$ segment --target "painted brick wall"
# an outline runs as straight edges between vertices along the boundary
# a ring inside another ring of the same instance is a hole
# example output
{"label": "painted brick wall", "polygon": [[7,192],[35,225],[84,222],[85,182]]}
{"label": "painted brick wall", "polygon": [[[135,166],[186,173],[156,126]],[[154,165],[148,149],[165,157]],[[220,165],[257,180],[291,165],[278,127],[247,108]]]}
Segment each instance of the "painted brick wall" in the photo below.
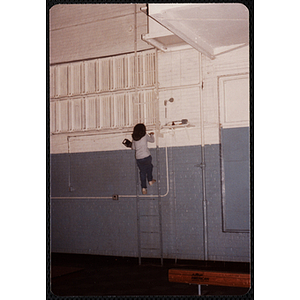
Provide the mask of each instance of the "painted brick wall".
{"label": "painted brick wall", "polygon": [[136,219],[133,213],[136,211],[135,205],[135,199],[126,199],[126,201],[100,200],[88,200],[56,200],[51,202],[51,213],[52,217],[51,224],[51,243],[52,251],[56,252],[79,253],[124,256],[137,256],[137,230]]}
{"label": "painted brick wall", "polygon": [[226,233],[222,231],[222,214],[221,191],[220,164],[220,145],[212,145],[210,146],[205,146],[206,174],[206,186],[208,206],[208,255],[210,260],[246,261],[250,261],[250,237],[249,233]]}
{"label": "painted brick wall", "polygon": [[[137,256],[137,226],[136,203],[134,198],[122,198],[116,201],[110,199],[104,200],[74,200],[58,199],[52,200],[52,250],[62,252],[87,253],[94,253],[106,255],[120,255]],[[199,169],[193,166],[199,162],[200,147],[191,147],[190,151],[180,147],[168,149],[168,164],[170,180],[170,190],[167,196],[162,198],[162,214],[164,257],[171,257],[200,259],[202,250],[201,189],[201,175]],[[55,154],[51,156],[51,176],[56,179],[51,182],[52,190],[52,196],[59,197],[71,195],[75,197],[94,196],[108,196],[115,193],[132,195],[136,193],[136,172],[133,151],[109,151],[107,152],[81,153],[71,154],[71,184],[74,189],[73,193],[68,191],[68,164],[69,156],[65,154]],[[164,195],[166,191],[166,154],[165,149],[159,149],[161,194]],[[149,213],[153,210],[157,210],[155,202],[150,200],[142,200],[141,213]],[[155,178],[158,178],[156,149],[152,149],[154,169],[153,173]],[[157,194],[157,186],[148,189],[150,194]],[[119,173],[120,177],[115,176]]]}
{"label": "painted brick wall", "polygon": [[175,180],[174,187],[174,192],[176,196],[175,217],[176,226],[177,258],[199,259],[203,259],[203,232],[202,191],[201,180],[202,182],[201,169],[195,166],[200,163],[201,151],[201,146],[192,146],[190,147],[176,147],[172,149],[173,167]]}
{"label": "painted brick wall", "polygon": [[[51,204],[52,218],[52,251],[78,253],[90,253],[106,255],[137,256],[137,221],[136,198],[121,198],[117,201],[109,199],[103,200],[52,200]],[[162,198],[163,253],[165,258],[196,259],[204,259],[203,241],[202,180],[201,168],[196,166],[200,163],[201,151],[201,146],[177,147],[168,148],[168,165],[170,184],[170,190],[167,196]],[[136,172],[133,151],[110,151],[103,152],[72,154],[71,182],[75,192],[68,192],[68,154],[56,154],[51,156],[51,176],[56,179],[51,182],[53,196],[63,196],[71,194],[75,196],[109,196],[115,193],[136,195]],[[219,169],[219,145],[205,146],[207,185],[208,215],[208,231],[209,259],[214,260],[249,261],[249,233],[235,234],[222,232],[222,214]],[[161,195],[166,192],[166,170],[165,149],[159,149]],[[151,199],[141,201],[141,213],[148,213],[157,212],[157,203]],[[153,157],[154,175],[157,179],[157,161],[156,150],[152,148],[151,153]],[[149,188],[149,193],[157,194],[157,186]],[[141,225],[157,227],[157,223],[150,225],[146,222]],[[150,244],[152,239],[147,239]]]}

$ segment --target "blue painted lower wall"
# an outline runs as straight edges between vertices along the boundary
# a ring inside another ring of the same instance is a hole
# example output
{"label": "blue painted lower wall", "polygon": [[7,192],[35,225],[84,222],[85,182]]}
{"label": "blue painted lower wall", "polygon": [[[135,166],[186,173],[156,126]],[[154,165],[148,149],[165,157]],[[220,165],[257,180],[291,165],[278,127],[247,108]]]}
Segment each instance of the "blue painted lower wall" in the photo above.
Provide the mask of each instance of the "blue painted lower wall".
{"label": "blue painted lower wall", "polygon": [[[134,152],[128,149],[120,151],[92,152],[86,153],[58,154],[52,154],[50,159],[51,167],[51,197],[110,197],[106,199],[71,199],[51,199],[51,248],[52,252],[83,253],[138,257],[137,210],[136,191],[141,192],[137,182],[137,170],[135,165]],[[164,195],[167,191],[167,168],[169,179],[169,192],[162,200],[162,216],[163,254],[165,258],[192,259],[204,260],[203,211],[202,178],[201,159],[201,146],[169,147],[166,154],[166,148],[150,149],[154,166],[154,178],[160,177],[160,183],[148,188],[148,194],[158,195],[160,186],[160,194]],[[221,190],[220,163],[220,145],[209,145],[204,147],[206,163],[206,189],[208,216],[208,260],[245,261],[250,261],[250,235],[246,232],[224,232]],[[139,204],[140,214],[150,215],[157,212],[157,197],[140,199]],[[158,226],[145,217],[141,224],[141,228],[150,228]],[[149,251],[141,254],[147,257],[159,257],[157,253]],[[133,196],[114,200],[110,198],[114,194]],[[144,242],[152,244],[156,242],[153,234]],[[158,166],[160,172],[158,176]]]}

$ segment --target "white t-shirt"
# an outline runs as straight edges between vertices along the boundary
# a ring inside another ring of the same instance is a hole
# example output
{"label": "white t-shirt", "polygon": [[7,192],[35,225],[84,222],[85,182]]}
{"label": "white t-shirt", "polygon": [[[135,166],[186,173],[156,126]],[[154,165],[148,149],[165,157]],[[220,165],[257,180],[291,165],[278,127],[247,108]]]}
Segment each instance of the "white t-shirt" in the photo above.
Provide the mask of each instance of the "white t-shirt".
{"label": "white t-shirt", "polygon": [[149,136],[147,133],[146,135],[139,140],[137,141],[133,140],[132,143],[132,149],[136,150],[136,159],[142,159],[148,157],[150,154],[150,152],[147,146],[148,141],[149,142],[153,143],[155,139],[154,140],[154,135]]}

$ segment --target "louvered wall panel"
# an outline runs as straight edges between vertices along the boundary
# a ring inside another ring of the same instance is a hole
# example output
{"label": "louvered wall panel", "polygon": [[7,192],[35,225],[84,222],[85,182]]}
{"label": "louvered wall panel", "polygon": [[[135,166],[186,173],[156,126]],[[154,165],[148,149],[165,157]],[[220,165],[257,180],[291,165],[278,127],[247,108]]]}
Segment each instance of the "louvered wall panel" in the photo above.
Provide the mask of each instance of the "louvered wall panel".
{"label": "louvered wall panel", "polygon": [[127,80],[127,76],[128,76],[125,71],[125,63],[126,57],[120,56],[122,57],[118,57],[114,58],[114,88],[117,89],[122,89],[126,88],[126,84],[125,83]]}
{"label": "louvered wall panel", "polygon": [[138,95],[138,100],[136,104],[137,106],[137,120],[138,118],[137,122],[139,123],[142,123],[145,118],[145,112],[144,97],[144,93],[141,93],[141,91]]}
{"label": "louvered wall panel", "polygon": [[139,87],[144,86],[144,61],[143,57],[144,58],[142,54],[139,54],[137,57],[137,84]]}
{"label": "louvered wall panel", "polygon": [[50,132],[56,132],[56,103],[54,102],[50,102]]}
{"label": "louvered wall panel", "polygon": [[101,111],[101,107],[100,96],[96,96],[95,99],[96,97],[96,128],[99,129],[101,128],[101,118],[102,120]]}
{"label": "louvered wall panel", "polygon": [[82,99],[78,98],[80,99],[73,99],[70,103],[70,108],[71,122],[71,126],[70,130],[75,131],[81,130],[82,128],[82,108],[81,110],[82,104]]}
{"label": "louvered wall panel", "polygon": [[57,89],[56,91],[56,95],[59,97],[67,96],[68,94],[68,65],[61,65],[55,70],[57,70],[56,75],[56,81],[55,79]]}
{"label": "louvered wall panel", "polygon": [[58,132],[65,132],[69,131],[69,101],[65,100],[66,101],[57,101],[56,104],[56,128]]}
{"label": "louvered wall panel", "polygon": [[156,83],[155,80],[155,53],[146,53],[144,56],[144,62],[145,60],[144,66],[145,80],[145,84],[148,86],[154,85]]}
{"label": "louvered wall panel", "polygon": [[96,106],[96,102],[97,98],[95,97],[87,97],[85,101],[86,109],[86,129],[94,129],[97,127],[96,110],[97,112]]}
{"label": "louvered wall panel", "polygon": [[84,93],[88,93],[87,94],[96,92],[96,61],[94,60],[90,61],[88,61],[84,62],[84,84],[85,82],[84,89]]}
{"label": "louvered wall panel", "polygon": [[99,66],[100,66],[99,70],[100,84],[100,90],[103,91],[108,91],[112,89],[113,88],[112,69],[112,60],[110,59],[103,59],[99,61]]}
{"label": "louvered wall panel", "polygon": [[133,88],[135,85],[134,67],[134,62],[135,58],[132,54],[131,56],[128,56],[128,86],[129,88]]}
{"label": "louvered wall panel", "polygon": [[127,94],[126,97],[125,102],[126,100],[125,115],[125,126],[132,126],[134,125],[133,114],[133,99],[132,94]]}
{"label": "louvered wall panel", "polygon": [[145,103],[146,113],[145,123],[148,124],[154,124],[155,122],[155,95],[154,91],[146,91],[145,94],[144,99]]}
{"label": "louvered wall panel", "polygon": [[74,63],[70,64],[69,71],[70,69],[70,76],[69,74],[70,80],[70,89],[69,94],[72,95],[78,95],[82,93],[82,62],[78,63]]}
{"label": "louvered wall panel", "polygon": [[115,122],[115,126],[120,127],[126,126],[125,125],[125,109],[126,105],[125,100],[125,94],[118,94],[120,95],[115,95],[114,100],[115,113],[114,116]]}
{"label": "louvered wall panel", "polygon": [[100,96],[101,108],[101,115],[100,120],[101,128],[108,128],[113,127],[114,123],[113,120],[113,116],[114,112],[113,105],[112,97],[110,96],[102,96],[101,98]]}
{"label": "louvered wall panel", "polygon": [[55,91],[56,84],[55,83],[55,67],[51,66],[49,72],[50,72],[49,76],[50,92],[50,98],[54,98],[56,96]]}
{"label": "louvered wall panel", "polygon": [[116,127],[123,127],[132,126],[133,124],[133,112],[132,107],[133,109],[132,97],[126,93],[122,94],[115,95],[114,102],[114,123]]}
{"label": "louvered wall panel", "polygon": [[[51,94],[52,102],[57,101],[55,112],[55,126],[50,127],[57,132],[88,130],[104,128],[118,128],[132,126],[137,122],[151,124],[155,124],[155,93],[147,88],[154,88],[156,75],[155,77],[155,51],[138,52],[136,63],[137,75],[137,84],[138,92],[134,91],[135,81],[134,71],[135,67],[135,55],[131,54],[114,57],[51,66],[50,74]],[[67,99],[70,106],[65,105]],[[108,91],[112,94],[107,95]]]}
{"label": "louvered wall panel", "polygon": [[130,72],[131,68],[129,60],[130,56],[126,56],[123,58],[124,66],[124,82],[125,88],[129,88],[131,87],[130,82]]}
{"label": "louvered wall panel", "polygon": [[[82,62],[76,62],[68,64],[62,64],[55,66],[51,66],[50,73],[51,98],[57,98],[69,96],[74,96],[82,94],[92,94],[98,92],[103,92],[117,90],[134,88],[135,79],[134,72],[134,64],[135,58],[134,54],[102,59],[93,60]],[[138,53],[136,64],[137,72],[137,87],[149,87],[155,85],[155,54],[152,50],[151,52],[146,52]]]}
{"label": "louvered wall panel", "polygon": [[[133,107],[132,111],[135,117],[134,122],[135,123],[144,123],[148,125],[154,124],[155,122],[155,95],[156,95],[154,90],[147,90],[149,91],[144,91],[138,92],[137,99],[132,101],[133,105]],[[133,94],[131,99],[135,99],[135,95]]]}

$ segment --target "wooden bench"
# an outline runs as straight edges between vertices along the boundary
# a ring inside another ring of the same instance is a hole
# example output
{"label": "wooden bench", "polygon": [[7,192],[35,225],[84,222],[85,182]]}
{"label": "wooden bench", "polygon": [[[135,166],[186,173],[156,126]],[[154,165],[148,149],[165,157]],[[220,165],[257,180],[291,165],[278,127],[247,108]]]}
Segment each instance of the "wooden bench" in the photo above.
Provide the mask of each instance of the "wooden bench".
{"label": "wooden bench", "polygon": [[194,284],[198,284],[198,295],[201,295],[201,285],[209,285],[237,287],[250,288],[250,274],[238,273],[224,272],[208,271],[196,270],[174,269],[170,269],[168,274],[169,282],[185,283]]}

